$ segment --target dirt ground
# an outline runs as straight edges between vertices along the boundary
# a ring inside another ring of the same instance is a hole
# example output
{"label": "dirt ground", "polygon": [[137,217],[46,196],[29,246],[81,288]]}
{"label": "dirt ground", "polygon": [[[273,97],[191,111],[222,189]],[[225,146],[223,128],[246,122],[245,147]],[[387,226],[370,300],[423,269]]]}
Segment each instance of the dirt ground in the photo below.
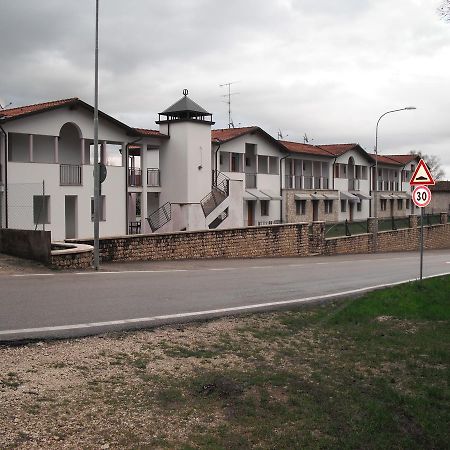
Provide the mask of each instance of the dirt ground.
{"label": "dirt ground", "polygon": [[44,273],[51,271],[44,264],[37,262],[16,257],[0,253],[0,275],[4,274],[27,273]]}

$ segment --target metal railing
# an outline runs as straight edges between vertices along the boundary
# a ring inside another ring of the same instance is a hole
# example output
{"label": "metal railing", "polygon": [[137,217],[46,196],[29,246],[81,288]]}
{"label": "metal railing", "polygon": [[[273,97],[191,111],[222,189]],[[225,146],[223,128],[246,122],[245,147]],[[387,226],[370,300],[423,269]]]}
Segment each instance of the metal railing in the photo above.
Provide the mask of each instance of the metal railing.
{"label": "metal railing", "polygon": [[257,222],[257,226],[264,226],[275,225],[282,224],[282,221],[280,220],[274,220],[272,221],[259,221]]}
{"label": "metal railing", "polygon": [[141,232],[141,221],[130,221],[129,224],[129,234],[140,234]]}
{"label": "metal railing", "polygon": [[229,180],[230,179],[226,178],[216,186],[212,186],[211,192],[206,195],[200,202],[205,218],[219,205],[228,197],[229,193]]}
{"label": "metal railing", "polygon": [[228,216],[229,214],[228,209],[227,207],[225,211],[224,211],[215,218],[208,226],[209,229],[214,229],[218,227]]}
{"label": "metal railing", "polygon": [[[424,225],[430,226],[432,225],[436,225],[441,223],[440,214],[424,214]],[[420,219],[419,222],[420,224]]]}
{"label": "metal railing", "polygon": [[82,166],[80,165],[60,164],[60,186],[82,186]]}
{"label": "metal railing", "polygon": [[379,180],[378,183],[378,190],[381,191],[399,191],[400,189],[400,183],[395,181],[383,181]]}
{"label": "metal railing", "polygon": [[345,220],[344,222],[328,223],[325,224],[325,236],[328,238],[346,236],[350,236],[360,234],[366,234],[368,231],[368,227],[367,220],[359,221],[351,221]]}
{"label": "metal railing", "polygon": [[160,181],[160,170],[156,168],[147,168],[147,186],[150,187],[159,187],[161,186]]}
{"label": "metal railing", "polygon": [[131,187],[135,187],[142,186],[142,170],[139,168],[129,168],[128,171],[128,186]]}
{"label": "metal railing", "polygon": [[150,227],[153,232],[160,228],[171,220],[171,202],[167,202],[156,210],[150,214],[147,220],[150,226]]}
{"label": "metal railing", "polygon": [[257,184],[257,175],[254,173],[246,173],[245,176],[245,187],[248,188],[256,188]]}

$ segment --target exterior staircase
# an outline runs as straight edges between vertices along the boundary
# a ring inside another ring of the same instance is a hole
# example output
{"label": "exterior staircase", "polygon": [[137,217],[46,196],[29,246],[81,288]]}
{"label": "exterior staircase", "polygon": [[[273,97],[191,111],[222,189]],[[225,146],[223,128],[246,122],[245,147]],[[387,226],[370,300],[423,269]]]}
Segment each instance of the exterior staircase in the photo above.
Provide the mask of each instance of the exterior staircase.
{"label": "exterior staircase", "polygon": [[167,202],[156,210],[150,214],[147,219],[151,229],[153,233],[154,232],[163,226],[171,220],[171,202]]}
{"label": "exterior staircase", "polygon": [[200,202],[203,212],[205,217],[209,216],[229,195],[229,178],[224,175],[223,173],[214,171],[213,173],[212,188],[211,192],[206,195]]}

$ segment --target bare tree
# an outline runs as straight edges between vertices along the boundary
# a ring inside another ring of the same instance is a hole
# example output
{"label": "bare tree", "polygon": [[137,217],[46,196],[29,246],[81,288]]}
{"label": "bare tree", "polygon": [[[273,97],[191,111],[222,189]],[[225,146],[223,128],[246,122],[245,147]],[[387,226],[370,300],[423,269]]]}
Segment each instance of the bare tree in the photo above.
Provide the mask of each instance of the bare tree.
{"label": "bare tree", "polygon": [[433,177],[436,181],[441,179],[444,177],[445,173],[441,166],[441,162],[439,158],[435,155],[430,155],[424,154],[420,151],[414,151],[414,150],[409,153],[414,155],[424,160],[430,170]]}
{"label": "bare tree", "polygon": [[438,13],[442,19],[450,22],[450,0],[442,0],[442,1],[441,5],[437,8]]}

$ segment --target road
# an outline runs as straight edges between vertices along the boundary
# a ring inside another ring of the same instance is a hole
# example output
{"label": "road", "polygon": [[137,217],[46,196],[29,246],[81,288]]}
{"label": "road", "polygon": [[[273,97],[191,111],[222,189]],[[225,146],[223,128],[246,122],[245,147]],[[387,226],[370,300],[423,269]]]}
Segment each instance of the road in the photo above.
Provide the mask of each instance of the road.
{"label": "road", "polygon": [[[213,260],[170,262],[148,262],[128,264],[104,264],[100,271],[35,273],[0,275],[0,341],[80,336],[120,330],[143,328],[163,324],[251,311],[272,309],[319,300],[352,296],[387,285],[418,278],[419,258],[418,253],[410,253],[301,258],[238,260]],[[424,277],[450,273],[450,250],[426,251],[424,261]]]}

